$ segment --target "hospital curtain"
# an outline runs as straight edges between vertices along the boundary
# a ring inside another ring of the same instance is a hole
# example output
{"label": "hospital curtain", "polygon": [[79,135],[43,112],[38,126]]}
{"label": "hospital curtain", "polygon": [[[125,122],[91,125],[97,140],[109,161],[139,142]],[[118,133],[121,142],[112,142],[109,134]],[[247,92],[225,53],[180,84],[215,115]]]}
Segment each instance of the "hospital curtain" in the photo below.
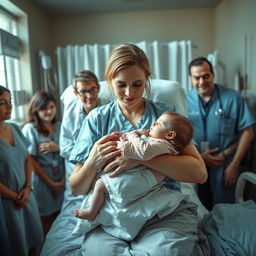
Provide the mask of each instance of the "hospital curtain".
{"label": "hospital curtain", "polygon": [[[173,80],[178,81],[185,90],[186,91],[191,88],[191,84],[188,78],[187,68],[188,64],[191,59],[191,41],[184,41],[160,42],[156,41],[150,42],[142,41],[135,44],[145,51],[149,59],[153,75],[153,78],[160,79]],[[95,45],[70,45],[66,47],[57,47],[56,51],[57,59],[57,66],[59,89],[60,94],[64,91],[66,87],[72,83],[72,78],[75,73],[83,69],[88,69],[95,73],[100,80],[104,80],[104,74],[105,66],[111,51],[116,45],[103,44],[105,45],[93,44]]]}

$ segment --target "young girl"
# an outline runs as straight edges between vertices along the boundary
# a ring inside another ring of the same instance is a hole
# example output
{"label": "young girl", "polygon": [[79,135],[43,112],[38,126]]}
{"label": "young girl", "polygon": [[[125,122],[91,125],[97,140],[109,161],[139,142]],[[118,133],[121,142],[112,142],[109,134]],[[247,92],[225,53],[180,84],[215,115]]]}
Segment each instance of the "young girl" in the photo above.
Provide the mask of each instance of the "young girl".
{"label": "young girl", "polygon": [[5,122],[11,118],[12,104],[10,91],[6,88],[0,85],[0,172],[0,192],[1,196],[0,201],[0,213],[1,221],[0,219],[1,246],[3,242],[5,245],[0,247],[1,255],[14,255],[27,256],[36,255],[36,247],[42,245],[43,241],[43,233],[37,204],[32,190],[31,189],[31,163],[28,156],[26,148],[28,142],[17,125]]}
{"label": "young girl", "polygon": [[33,97],[30,102],[28,110],[28,119],[22,130],[25,137],[29,140],[30,144],[28,147],[28,151],[31,157],[34,170],[36,175],[33,176],[33,184],[35,193],[39,207],[40,214],[45,234],[47,233],[52,223],[60,211],[63,199],[63,194],[65,187],[63,159],[59,155],[59,134],[60,124],[57,120],[56,115],[56,101],[50,92],[38,91]]}

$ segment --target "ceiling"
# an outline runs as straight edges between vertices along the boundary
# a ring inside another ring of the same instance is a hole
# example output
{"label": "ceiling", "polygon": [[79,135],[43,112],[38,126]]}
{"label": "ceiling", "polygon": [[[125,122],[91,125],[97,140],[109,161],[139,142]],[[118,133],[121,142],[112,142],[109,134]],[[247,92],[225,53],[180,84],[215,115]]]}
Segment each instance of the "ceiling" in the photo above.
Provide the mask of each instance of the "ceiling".
{"label": "ceiling", "polygon": [[109,12],[136,11],[145,10],[167,9],[194,8],[213,8],[217,6],[222,0],[30,0],[35,3],[47,13],[50,15],[66,15],[87,14]]}

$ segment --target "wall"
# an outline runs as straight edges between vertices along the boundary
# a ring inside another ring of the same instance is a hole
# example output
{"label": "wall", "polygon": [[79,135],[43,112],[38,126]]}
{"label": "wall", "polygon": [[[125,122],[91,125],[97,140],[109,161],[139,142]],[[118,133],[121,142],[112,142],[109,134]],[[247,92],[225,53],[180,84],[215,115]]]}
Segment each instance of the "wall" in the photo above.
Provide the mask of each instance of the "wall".
{"label": "wall", "polygon": [[214,43],[215,47],[219,52],[219,56],[225,65],[227,72],[227,76],[226,81],[228,86],[234,87],[237,72],[241,72],[244,76],[245,68],[245,37],[246,33],[248,37],[247,51],[248,50],[247,66],[248,80],[251,89],[256,93],[256,71],[255,73],[256,65],[256,30],[255,28],[256,0],[225,0],[215,9],[214,18],[215,29],[214,27],[215,40]]}
{"label": "wall", "polygon": [[[218,6],[214,9],[202,9],[164,10],[112,13],[69,16],[63,16],[49,17],[39,8],[30,1],[26,0],[11,0],[18,6],[28,14],[32,75],[33,87],[38,88],[40,84],[39,66],[38,59],[38,50],[43,49],[45,52],[53,57],[53,63],[55,60],[55,50],[57,46],[65,46],[69,44],[117,43],[126,41],[135,42],[146,40],[151,41],[156,39],[160,41],[191,39],[194,43],[198,45],[198,49],[193,50],[193,57],[202,55],[206,55],[216,49],[218,50],[220,59],[224,64],[226,68],[226,78],[222,81],[233,88],[235,75],[237,71],[244,72],[244,38],[246,33],[256,41],[254,16],[256,12],[256,0],[225,0]],[[256,57],[251,53],[251,59],[248,67],[249,81],[251,85],[256,85],[256,72],[251,72],[256,66]],[[256,47],[254,47],[254,55],[256,51]]]}
{"label": "wall", "polygon": [[144,40],[151,41],[156,40],[164,41],[191,39],[199,48],[193,50],[193,56],[206,55],[213,50],[214,34],[213,13],[214,9],[203,9],[161,10],[96,14],[69,16],[61,16],[49,17],[45,12],[32,2],[27,0],[10,0],[25,12],[27,13],[29,29],[30,46],[29,44],[31,66],[33,87],[34,91],[40,88],[41,76],[40,78],[38,51],[43,50],[52,57],[53,65],[56,61],[55,50],[57,46],[65,46],[71,44],[117,43],[124,42],[138,42]]}
{"label": "wall", "polygon": [[195,52],[196,55],[205,55],[212,51],[213,47],[213,9],[185,9],[183,10],[166,10],[144,11],[131,12],[113,13],[97,14],[74,16],[64,16],[54,18],[52,24],[52,46],[65,46],[69,44],[119,43],[122,42],[137,42],[145,40],[150,41],[157,40],[165,42],[166,41],[190,39],[199,47]]}

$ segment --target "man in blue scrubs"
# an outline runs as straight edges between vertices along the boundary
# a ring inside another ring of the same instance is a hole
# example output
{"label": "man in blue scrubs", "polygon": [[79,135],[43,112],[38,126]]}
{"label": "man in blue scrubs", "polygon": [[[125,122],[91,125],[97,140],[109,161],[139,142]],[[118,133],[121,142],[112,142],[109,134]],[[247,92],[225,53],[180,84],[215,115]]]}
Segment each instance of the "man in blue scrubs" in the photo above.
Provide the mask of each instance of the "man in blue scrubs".
{"label": "man in blue scrubs", "polygon": [[208,179],[206,183],[198,186],[199,197],[207,209],[211,210],[214,205],[218,203],[234,203],[235,186],[238,175],[238,168],[253,139],[253,126],[255,122],[243,98],[234,90],[218,84],[214,84],[214,72],[211,64],[206,58],[200,57],[191,61],[189,65],[189,73],[194,88],[188,92],[188,114],[194,128],[194,138],[198,146],[199,151],[206,164],[208,172]]}

